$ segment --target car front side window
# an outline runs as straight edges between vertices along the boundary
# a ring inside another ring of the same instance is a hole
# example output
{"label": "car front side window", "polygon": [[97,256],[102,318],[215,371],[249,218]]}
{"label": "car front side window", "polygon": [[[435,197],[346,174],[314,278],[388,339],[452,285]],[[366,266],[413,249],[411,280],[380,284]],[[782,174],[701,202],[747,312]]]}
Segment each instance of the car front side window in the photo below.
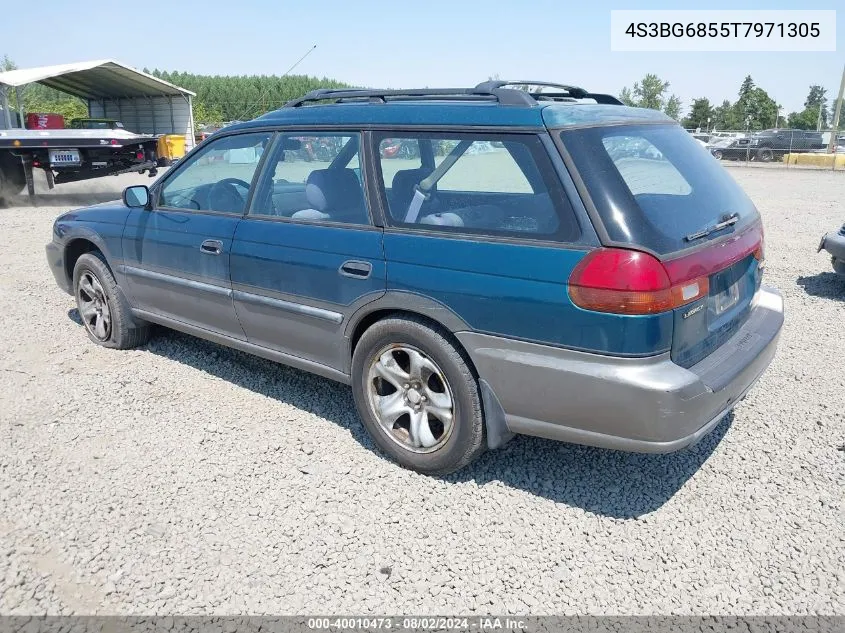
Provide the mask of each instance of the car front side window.
{"label": "car front side window", "polygon": [[227,136],[213,141],[184,164],[177,167],[177,172],[164,183],[157,202],[160,207],[199,211],[209,211],[227,213],[244,213],[252,181],[263,153],[271,137],[270,132]]}

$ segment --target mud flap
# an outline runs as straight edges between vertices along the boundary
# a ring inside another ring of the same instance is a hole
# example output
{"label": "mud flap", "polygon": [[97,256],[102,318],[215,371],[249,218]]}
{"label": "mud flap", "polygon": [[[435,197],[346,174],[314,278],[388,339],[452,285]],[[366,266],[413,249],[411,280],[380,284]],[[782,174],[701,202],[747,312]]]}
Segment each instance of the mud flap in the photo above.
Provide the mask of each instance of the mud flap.
{"label": "mud flap", "polygon": [[488,449],[493,450],[502,447],[516,435],[508,429],[505,417],[505,413],[498,399],[489,384],[483,379],[479,380],[483,405]]}

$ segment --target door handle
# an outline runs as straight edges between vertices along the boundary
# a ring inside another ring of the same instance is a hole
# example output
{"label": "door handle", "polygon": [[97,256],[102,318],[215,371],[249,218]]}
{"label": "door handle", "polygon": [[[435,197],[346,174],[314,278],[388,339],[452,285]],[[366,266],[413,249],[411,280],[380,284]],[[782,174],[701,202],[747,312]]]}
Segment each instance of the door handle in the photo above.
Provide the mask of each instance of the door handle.
{"label": "door handle", "polygon": [[340,266],[339,271],[341,275],[358,279],[365,279],[369,277],[372,271],[372,265],[368,262],[352,260],[348,260]]}
{"label": "door handle", "polygon": [[200,251],[205,254],[218,255],[222,253],[223,249],[223,245],[221,241],[217,240],[205,240],[200,247]]}

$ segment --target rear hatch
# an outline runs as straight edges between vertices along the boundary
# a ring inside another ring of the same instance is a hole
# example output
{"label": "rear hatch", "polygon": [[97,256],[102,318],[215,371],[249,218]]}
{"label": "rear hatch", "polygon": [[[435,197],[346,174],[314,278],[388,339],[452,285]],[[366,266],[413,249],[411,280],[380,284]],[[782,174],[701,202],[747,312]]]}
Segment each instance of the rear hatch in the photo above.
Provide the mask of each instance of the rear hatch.
{"label": "rear hatch", "polygon": [[760,285],[763,239],[760,217],[752,202],[719,163],[684,130],[673,124],[635,124],[562,130],[559,135],[587,188],[600,219],[598,230],[607,250],[627,249],[649,253],[641,256],[658,259],[668,278],[670,301],[656,301],[655,310],[673,310],[674,322],[671,355],[675,363],[687,368],[704,359],[733,335],[748,318],[753,297]]}

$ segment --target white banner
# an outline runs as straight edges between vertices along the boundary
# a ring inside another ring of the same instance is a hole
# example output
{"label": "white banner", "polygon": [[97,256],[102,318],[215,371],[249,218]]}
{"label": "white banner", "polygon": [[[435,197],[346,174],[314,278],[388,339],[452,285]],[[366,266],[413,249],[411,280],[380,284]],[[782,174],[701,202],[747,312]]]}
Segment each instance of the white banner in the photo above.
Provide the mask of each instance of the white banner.
{"label": "white banner", "polygon": [[836,51],[836,10],[613,10],[611,14],[611,51],[733,51],[737,52],[756,51]]}

